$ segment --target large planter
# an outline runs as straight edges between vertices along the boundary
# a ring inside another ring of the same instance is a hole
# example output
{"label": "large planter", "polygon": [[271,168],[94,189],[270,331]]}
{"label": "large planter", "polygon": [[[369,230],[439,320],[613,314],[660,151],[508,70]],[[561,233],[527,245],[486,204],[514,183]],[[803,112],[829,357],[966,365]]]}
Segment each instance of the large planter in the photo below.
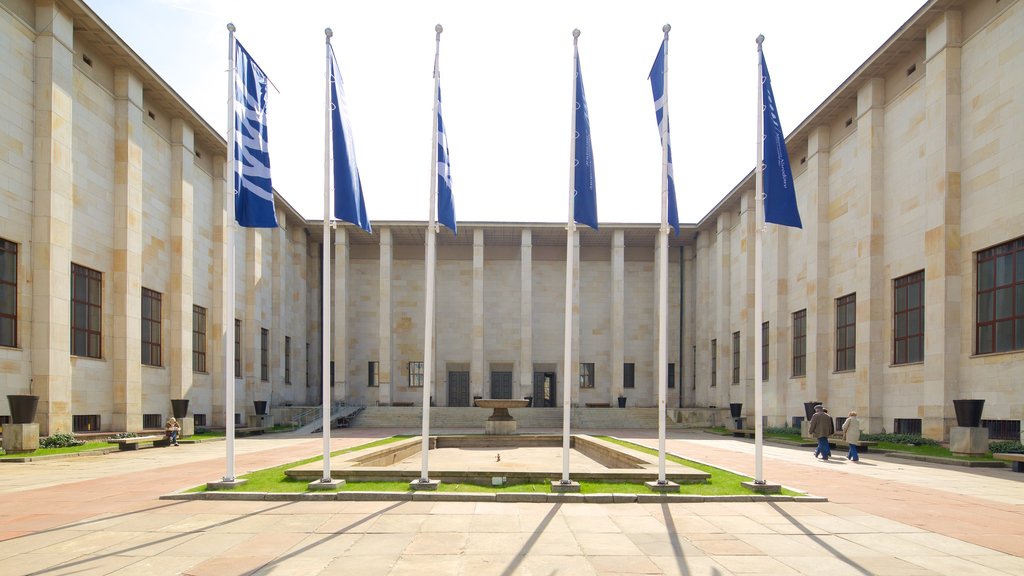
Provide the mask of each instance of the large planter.
{"label": "large planter", "polygon": [[814,406],[822,404],[820,401],[814,401],[810,402],[804,402],[805,414],[805,420],[809,422],[814,414]]}
{"label": "large planter", "polygon": [[620,408],[624,408],[626,407],[627,397],[623,396],[619,396],[617,399],[619,409]]}
{"label": "large planter", "polygon": [[186,417],[189,403],[189,399],[172,399],[170,400],[172,407],[172,413],[175,419],[180,420]]}
{"label": "large planter", "polygon": [[34,422],[39,398],[37,395],[8,395],[7,397],[13,424],[30,424]]}
{"label": "large planter", "polygon": [[968,427],[972,428],[980,426],[981,418],[985,399],[962,399],[960,400],[953,400],[957,421],[957,425],[961,427]]}
{"label": "large planter", "polygon": [[743,403],[730,403],[730,413],[732,418],[740,418],[741,414]]}
{"label": "large planter", "polygon": [[265,415],[266,413],[268,401],[254,401],[254,407],[256,415]]}

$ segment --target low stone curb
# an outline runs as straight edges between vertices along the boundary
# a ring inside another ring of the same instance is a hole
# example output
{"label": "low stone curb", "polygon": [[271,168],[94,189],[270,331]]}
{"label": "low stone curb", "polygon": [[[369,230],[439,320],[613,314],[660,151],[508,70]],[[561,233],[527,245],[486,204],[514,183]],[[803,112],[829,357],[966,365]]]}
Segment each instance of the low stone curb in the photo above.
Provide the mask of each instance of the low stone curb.
{"label": "low stone curb", "polygon": [[60,454],[55,454],[35,456],[0,458],[0,463],[27,463],[46,460],[56,460],[86,456],[105,455],[120,450],[115,446],[108,448],[99,448],[90,450]]}
{"label": "low stone curb", "polygon": [[888,457],[933,463],[973,468],[1006,468],[1008,463],[997,460],[965,460],[907,453],[896,451],[888,451],[883,454]]}
{"label": "low stone curb", "polygon": [[243,501],[384,501],[479,502],[546,503],[703,503],[726,502],[784,502],[817,503],[828,502],[828,498],[815,496],[756,495],[726,495],[642,494],[518,493],[511,492],[489,493],[431,492],[311,492],[277,493],[224,491],[206,492],[174,493],[161,496],[160,500],[220,500]]}

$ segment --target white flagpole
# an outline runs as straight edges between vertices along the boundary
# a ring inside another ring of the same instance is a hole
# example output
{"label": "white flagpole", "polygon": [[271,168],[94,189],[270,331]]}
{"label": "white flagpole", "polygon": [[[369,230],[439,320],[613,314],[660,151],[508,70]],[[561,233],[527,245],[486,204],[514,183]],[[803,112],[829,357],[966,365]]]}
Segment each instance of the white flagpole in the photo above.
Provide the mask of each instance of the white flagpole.
{"label": "white flagpole", "polygon": [[763,205],[764,199],[763,176],[764,167],[763,152],[764,129],[763,122],[764,103],[763,98],[763,87],[764,77],[761,65],[761,55],[764,36],[760,34],[756,39],[758,54],[758,80],[757,149],[757,161],[754,213],[755,223],[754,256],[755,265],[754,274],[754,310],[752,326],[754,337],[752,370],[754,378],[755,400],[754,428],[755,432],[755,484],[764,484],[763,471],[763,433],[762,424],[763,416],[762,351],[762,269],[761,256]]}
{"label": "white flagpole", "polygon": [[225,410],[226,460],[226,471],[223,482],[235,482],[234,463],[234,442],[235,430],[234,415],[235,401],[234,348],[235,332],[234,311],[235,289],[235,242],[236,222],[234,196],[234,173],[235,113],[234,109],[236,65],[235,58],[235,26],[230,22],[227,26],[229,33],[228,104],[227,147],[225,176],[229,188],[233,193],[230,197],[230,207],[226,207],[231,216],[226,228],[226,266],[228,270],[226,285],[225,307],[223,314],[226,326],[224,348]]}
{"label": "white flagpole", "polygon": [[332,67],[331,60],[330,41],[333,34],[331,28],[325,28],[326,39],[325,54],[326,71],[325,92],[325,130],[324,167],[324,203],[322,257],[322,275],[323,279],[322,296],[322,425],[323,451],[323,469],[321,481],[325,483],[331,483],[330,443],[331,397],[330,393],[331,307],[331,247],[330,243],[331,207],[331,79]]}
{"label": "white flagpole", "polygon": [[662,140],[662,163],[663,167],[661,197],[661,225],[659,233],[659,256],[658,365],[658,399],[659,467],[658,484],[663,485],[667,483],[666,474],[666,427],[667,365],[667,341],[668,245],[669,230],[668,219],[668,148],[666,140],[668,127],[668,37],[671,26],[667,24],[663,27],[665,48],[663,63],[663,124],[660,128]]}
{"label": "white flagpole", "polygon": [[429,465],[430,397],[434,368],[433,355],[436,243],[437,224],[436,219],[437,185],[438,129],[439,54],[439,42],[443,27],[439,23],[435,27],[434,93],[433,114],[432,150],[429,208],[429,218],[426,236],[426,287],[423,379],[421,449],[422,456],[420,484],[430,484],[428,472]]}
{"label": "white flagpole", "polygon": [[574,249],[576,229],[574,215],[575,172],[576,122],[578,96],[576,92],[577,82],[576,73],[578,57],[578,38],[581,32],[577,29],[573,29],[574,56],[572,77],[573,83],[570,159],[570,182],[568,200],[567,246],[566,263],[565,300],[563,387],[563,468],[561,484],[570,484],[569,468],[571,401],[572,347],[572,316],[574,277],[573,273],[574,263]]}

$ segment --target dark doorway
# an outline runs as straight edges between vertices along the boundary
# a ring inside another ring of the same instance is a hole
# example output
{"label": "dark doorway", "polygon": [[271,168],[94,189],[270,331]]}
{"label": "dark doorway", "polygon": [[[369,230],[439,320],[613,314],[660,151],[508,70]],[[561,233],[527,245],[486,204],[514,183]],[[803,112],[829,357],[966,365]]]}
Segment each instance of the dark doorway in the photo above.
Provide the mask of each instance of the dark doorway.
{"label": "dark doorway", "polygon": [[534,392],[533,407],[553,407],[557,406],[556,399],[556,376],[555,372],[534,372],[533,385]]}
{"label": "dark doorway", "polygon": [[492,371],[491,376],[491,399],[512,399],[513,383],[513,376],[512,372],[500,372]]}
{"label": "dark doorway", "polygon": [[448,374],[448,399],[447,406],[452,407],[470,407],[470,373],[467,371],[450,371]]}

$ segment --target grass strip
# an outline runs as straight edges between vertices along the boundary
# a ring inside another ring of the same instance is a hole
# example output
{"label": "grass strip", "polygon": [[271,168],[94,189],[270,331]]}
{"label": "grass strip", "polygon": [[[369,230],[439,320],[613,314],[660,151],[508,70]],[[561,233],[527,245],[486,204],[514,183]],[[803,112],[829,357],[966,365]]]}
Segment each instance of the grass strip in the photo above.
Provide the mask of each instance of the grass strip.
{"label": "grass strip", "polygon": [[5,453],[0,454],[0,458],[6,459],[15,458],[30,458],[53,455],[87,452],[103,449],[108,449],[115,446],[104,441],[90,441],[82,445],[57,448],[40,448],[35,451],[9,454]]}

